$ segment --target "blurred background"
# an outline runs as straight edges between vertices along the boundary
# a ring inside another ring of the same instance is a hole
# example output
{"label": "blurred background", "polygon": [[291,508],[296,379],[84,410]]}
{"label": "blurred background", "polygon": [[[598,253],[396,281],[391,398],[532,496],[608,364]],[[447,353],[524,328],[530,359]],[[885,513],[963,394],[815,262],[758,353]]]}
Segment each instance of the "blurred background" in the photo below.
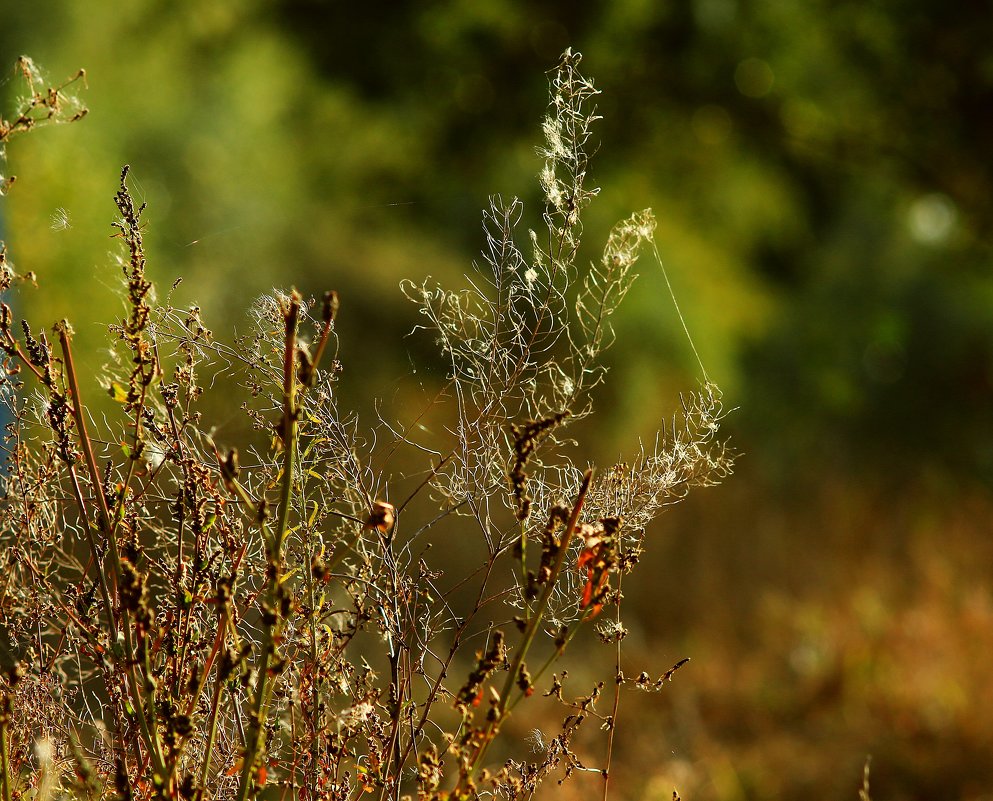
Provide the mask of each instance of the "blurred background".
{"label": "blurred background", "polygon": [[[868,753],[876,799],[993,799],[993,502],[993,258],[993,53],[988,36],[993,4],[910,1],[767,3],[726,0],[519,3],[508,0],[370,3],[240,0],[198,3],[38,0],[5,4],[0,14],[0,65],[30,54],[54,84],[86,67],[88,118],[76,125],[49,128],[11,143],[6,167],[19,181],[0,205],[11,262],[38,274],[44,292],[25,291],[16,302],[40,325],[69,316],[93,369],[105,360],[106,324],[121,309],[110,224],[121,165],[131,164],[135,195],[148,203],[146,245],[160,295],[181,275],[176,303],[198,302],[215,333],[229,337],[255,295],[276,286],[341,292],[342,392],[361,411],[394,394],[403,376],[436,366],[429,336],[408,336],[418,319],[397,288],[401,278],[451,280],[469,270],[481,247],[480,211],[491,193],[522,196],[537,226],[540,129],[549,71],[567,45],[584,52],[583,68],[603,91],[592,181],[604,189],[586,219],[591,259],[613,221],[650,205],[660,219],[657,243],[704,364],[736,411],[727,421],[740,462],[725,486],[695,493],[656,524],[639,574],[625,585],[625,672],[657,674],[683,656],[693,659],[660,694],[622,696],[615,773],[617,798],[760,799],[855,799]],[[658,268],[648,257],[621,315],[611,375],[583,445],[600,464],[631,450],[701,377]],[[600,792],[597,779],[581,777],[545,797],[586,798]],[[7,70],[1,87],[7,116],[23,85]],[[602,761],[602,737],[583,744],[589,765]],[[239,414],[218,411],[221,429]]]}

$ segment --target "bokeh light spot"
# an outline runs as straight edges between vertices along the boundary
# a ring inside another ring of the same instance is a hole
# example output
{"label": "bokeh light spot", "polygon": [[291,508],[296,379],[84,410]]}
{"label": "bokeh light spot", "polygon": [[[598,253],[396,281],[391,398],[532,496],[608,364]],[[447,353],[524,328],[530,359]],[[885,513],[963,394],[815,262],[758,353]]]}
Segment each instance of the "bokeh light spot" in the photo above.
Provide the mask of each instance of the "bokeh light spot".
{"label": "bokeh light spot", "polygon": [[774,74],[768,63],[761,59],[752,57],[745,59],[739,63],[735,71],[735,83],[740,93],[748,97],[761,98],[768,94],[772,89],[774,82]]}
{"label": "bokeh light spot", "polygon": [[940,193],[931,193],[918,198],[909,209],[907,223],[911,236],[920,243],[935,245],[946,241],[954,229],[957,219],[957,210],[950,198]]}

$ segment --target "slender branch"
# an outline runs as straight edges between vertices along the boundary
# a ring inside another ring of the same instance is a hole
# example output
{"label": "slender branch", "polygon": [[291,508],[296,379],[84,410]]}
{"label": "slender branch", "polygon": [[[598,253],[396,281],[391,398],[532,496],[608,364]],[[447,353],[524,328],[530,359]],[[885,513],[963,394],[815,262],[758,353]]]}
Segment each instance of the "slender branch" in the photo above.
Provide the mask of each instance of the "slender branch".
{"label": "slender branch", "polygon": [[5,692],[0,697],[0,801],[12,801],[12,780],[9,756],[8,728],[11,704],[9,693]]}
{"label": "slender branch", "polygon": [[602,773],[603,779],[603,801],[608,801],[610,774],[619,706],[620,692],[624,679],[621,670],[621,646],[622,636],[620,612],[623,571],[618,571],[617,602],[615,612],[616,638],[615,661],[615,675],[613,703],[608,731],[607,755]]}
{"label": "slender branch", "polygon": [[[87,430],[84,411],[70,344],[70,328],[65,322],[57,327],[65,365],[65,374],[71,396],[70,403],[76,423],[79,441],[90,473],[92,486],[99,506],[98,528],[105,534],[111,555],[113,571],[112,575],[115,600],[121,573],[121,561],[113,523],[100,477],[91,441]],[[121,609],[125,625],[118,630],[123,632],[127,654],[126,658],[135,712],[157,776],[164,782],[168,776],[156,723],[155,691],[149,667],[146,663],[146,682],[139,675],[134,657],[135,648],[129,623],[127,610]],[[119,647],[116,634],[111,644],[112,653]],[[98,571],[103,572],[98,559]],[[146,701],[148,708],[147,715],[145,708]],[[89,525],[88,520],[84,520],[85,525]]]}
{"label": "slender branch", "polygon": [[57,327],[65,363],[65,373],[71,396],[71,404],[79,436],[80,443],[90,474],[92,487],[99,507],[100,517],[97,522],[100,530],[107,534],[112,559],[115,601],[116,601],[116,587],[119,580],[121,567],[118,547],[111,525],[111,518],[94,453],[91,440],[88,434],[82,402],[70,342],[70,335],[68,325],[64,323]]}
{"label": "slender branch", "polygon": [[286,611],[282,608],[286,590],[282,587],[282,547],[288,532],[293,492],[299,411],[296,392],[298,383],[296,374],[297,334],[301,296],[294,290],[284,311],[285,333],[283,368],[283,405],[282,434],[283,456],[281,489],[279,501],[277,526],[270,536],[263,532],[266,550],[268,583],[267,599],[262,608],[263,624],[262,651],[251,718],[248,729],[237,801],[247,801],[257,790],[257,764],[265,751],[265,725],[274,681],[280,670],[276,651]]}
{"label": "slender branch", "polygon": [[511,696],[518,678],[518,674],[537,633],[567,556],[571,539],[578,526],[579,519],[589,488],[592,476],[592,469],[588,469],[583,477],[578,494],[562,539],[554,566],[523,635],[521,643],[516,651],[496,707],[495,713],[487,728],[485,736],[470,763],[469,778],[471,779],[507,714]]}

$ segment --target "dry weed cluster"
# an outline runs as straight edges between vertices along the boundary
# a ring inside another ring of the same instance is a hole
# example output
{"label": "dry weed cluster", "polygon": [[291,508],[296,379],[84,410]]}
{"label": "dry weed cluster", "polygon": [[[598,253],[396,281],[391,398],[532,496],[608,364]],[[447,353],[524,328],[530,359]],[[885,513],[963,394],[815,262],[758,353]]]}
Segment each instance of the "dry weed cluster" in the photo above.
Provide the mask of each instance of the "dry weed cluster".
{"label": "dry weed cluster", "polygon": [[[546,201],[543,230],[520,237],[522,203],[493,198],[484,217],[486,244],[481,263],[460,292],[427,281],[403,286],[446,360],[447,382],[426,409],[364,423],[338,404],[337,293],[309,302],[294,290],[261,299],[253,308],[254,330],[230,346],[213,337],[196,307],[181,309],[158,299],[147,276],[141,214],[129,190],[125,167],[115,199],[127,309],[112,330],[114,359],[99,378],[76,373],[71,326],[61,321],[49,337],[2,305],[3,401],[9,409],[0,518],[0,799],[355,799],[531,798],[542,780],[588,770],[602,774],[605,796],[621,686],[658,690],[676,668],[628,679],[620,671],[622,580],[636,567],[648,522],[692,488],[721,480],[732,464],[717,434],[723,411],[719,390],[706,383],[630,462],[595,470],[562,455],[579,448],[565,437],[570,423],[592,413],[591,391],[606,377],[602,356],[613,340],[612,317],[634,280],[633,266],[655,228],[651,211],[636,213],[613,228],[600,258],[588,267],[579,257],[584,210],[597,193],[586,184],[596,89],[578,70],[580,55],[567,51],[552,76],[540,178]],[[244,397],[228,401],[250,418],[265,446],[217,442],[200,400],[218,374],[236,377]],[[572,638],[587,626],[619,654],[616,674],[592,686],[574,688],[564,669]],[[543,696],[561,705],[561,727],[516,750],[495,747],[517,707]],[[42,92],[40,78],[22,61],[30,92],[26,111],[0,127],[2,139],[61,113],[65,87]],[[572,745],[579,728],[591,722],[605,731],[604,762],[584,765]],[[400,451],[422,456],[423,473],[394,477],[390,460]],[[98,379],[115,403],[116,415],[97,415],[87,403]],[[0,287],[5,294],[27,278],[3,260]],[[455,573],[438,551],[461,551],[471,566]]]}

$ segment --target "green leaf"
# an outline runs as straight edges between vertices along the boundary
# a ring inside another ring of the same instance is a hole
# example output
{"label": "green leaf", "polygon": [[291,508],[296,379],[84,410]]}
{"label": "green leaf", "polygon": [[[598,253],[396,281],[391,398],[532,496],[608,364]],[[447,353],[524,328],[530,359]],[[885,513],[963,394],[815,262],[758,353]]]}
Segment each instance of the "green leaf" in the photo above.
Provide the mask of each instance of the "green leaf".
{"label": "green leaf", "polygon": [[128,397],[128,390],[120,382],[112,381],[108,389],[110,395],[115,402],[122,403],[126,402]]}

